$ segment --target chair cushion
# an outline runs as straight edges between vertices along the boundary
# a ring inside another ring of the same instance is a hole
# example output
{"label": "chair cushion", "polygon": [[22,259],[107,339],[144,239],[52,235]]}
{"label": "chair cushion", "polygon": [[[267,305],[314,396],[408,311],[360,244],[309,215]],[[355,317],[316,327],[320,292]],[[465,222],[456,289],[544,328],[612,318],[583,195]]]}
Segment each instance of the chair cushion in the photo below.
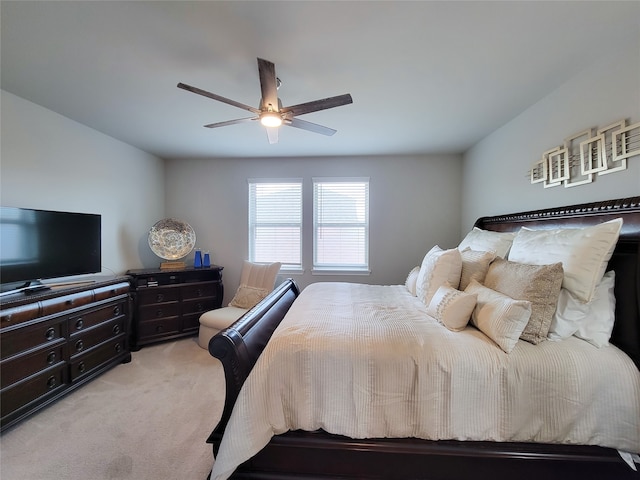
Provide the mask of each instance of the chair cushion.
{"label": "chair cushion", "polygon": [[230,306],[209,311],[202,314],[199,319],[200,324],[203,325],[221,330],[228,327],[245,314],[249,310]]}

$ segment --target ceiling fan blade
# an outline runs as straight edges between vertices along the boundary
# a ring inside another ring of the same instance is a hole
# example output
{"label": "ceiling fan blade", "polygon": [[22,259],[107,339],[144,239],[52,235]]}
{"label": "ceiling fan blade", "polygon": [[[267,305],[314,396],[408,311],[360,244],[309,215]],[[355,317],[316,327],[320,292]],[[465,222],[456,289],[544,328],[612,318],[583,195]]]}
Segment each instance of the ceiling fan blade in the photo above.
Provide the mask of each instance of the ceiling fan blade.
{"label": "ceiling fan blade", "polygon": [[239,108],[247,110],[255,114],[260,114],[260,110],[250,106],[206,91],[196,87],[181,83],[177,83],[177,87],[193,93],[194,93],[225,103]]}
{"label": "ceiling fan blade", "polygon": [[294,116],[305,114],[313,112],[332,108],[354,103],[350,94],[341,95],[304,103],[292,106],[285,107],[281,109],[281,113],[286,114],[291,114]]}
{"label": "ceiling fan blade", "polygon": [[260,82],[261,86],[262,102],[261,108],[264,110],[268,110],[270,104],[272,110],[277,112],[279,109],[277,91],[277,83],[275,70],[275,66],[272,62],[259,58],[257,58],[258,64]]}
{"label": "ceiling fan blade", "polygon": [[250,121],[258,120],[260,118],[258,117],[246,117],[248,118],[244,118],[226,121],[220,122],[204,125],[204,127],[209,128],[215,128],[220,127],[242,123]]}
{"label": "ceiling fan blade", "polygon": [[278,127],[265,127],[266,131],[267,131],[268,139],[270,144],[274,144],[278,143]]}
{"label": "ceiling fan blade", "polygon": [[302,120],[295,118],[291,119],[286,119],[283,124],[290,126],[329,136],[331,136],[337,132],[336,130],[320,125]]}

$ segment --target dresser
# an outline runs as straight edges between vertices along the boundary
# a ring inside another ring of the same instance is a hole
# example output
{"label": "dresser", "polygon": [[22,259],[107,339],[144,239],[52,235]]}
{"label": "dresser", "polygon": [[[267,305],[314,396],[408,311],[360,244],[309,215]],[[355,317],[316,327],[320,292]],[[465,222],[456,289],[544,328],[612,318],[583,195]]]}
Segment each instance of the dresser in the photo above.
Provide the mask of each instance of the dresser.
{"label": "dresser", "polygon": [[129,337],[131,318],[130,284],[129,277],[99,278],[87,282],[63,285],[32,293],[18,293],[0,297],[0,390],[1,430],[5,429],[118,364],[130,361]]}
{"label": "dresser", "polygon": [[188,268],[177,270],[145,269],[130,270],[126,273],[132,278],[132,292],[134,301],[131,345],[136,349],[148,344],[197,334],[199,329],[199,318],[202,313],[221,307],[223,295],[222,273],[223,267],[213,265],[206,268]]}

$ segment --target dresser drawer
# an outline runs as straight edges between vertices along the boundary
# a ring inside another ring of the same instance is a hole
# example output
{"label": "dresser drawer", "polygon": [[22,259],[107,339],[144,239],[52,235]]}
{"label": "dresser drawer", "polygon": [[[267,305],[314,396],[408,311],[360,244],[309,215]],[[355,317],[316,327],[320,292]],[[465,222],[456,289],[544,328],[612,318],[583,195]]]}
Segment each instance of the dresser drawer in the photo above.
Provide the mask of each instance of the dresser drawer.
{"label": "dresser drawer", "polygon": [[152,288],[138,292],[138,305],[142,306],[146,305],[163,303],[168,302],[175,302],[179,301],[179,288],[165,288],[160,287],[156,288]]}
{"label": "dresser drawer", "polygon": [[195,333],[199,330],[199,319],[202,313],[193,313],[191,314],[183,315],[182,320],[182,327],[183,331],[187,332],[187,331]]}
{"label": "dresser drawer", "polygon": [[168,317],[179,316],[179,302],[172,302],[174,303],[159,304],[140,307],[139,312],[139,318],[140,322],[162,319]]}
{"label": "dresser drawer", "polygon": [[186,301],[182,303],[182,315],[195,314],[200,314],[218,307],[217,306],[217,302],[215,298],[206,298],[200,299]]}
{"label": "dresser drawer", "polygon": [[16,383],[2,390],[0,397],[0,408],[3,419],[7,415],[37,400],[40,403],[49,397],[55,394],[67,386],[65,363],[61,363],[36,375],[28,378],[21,382]]}
{"label": "dresser drawer", "polygon": [[193,299],[209,297],[216,298],[218,289],[220,284],[216,282],[204,282],[197,284],[191,284],[180,287],[181,294],[182,300],[186,300]]}
{"label": "dresser drawer", "polygon": [[101,287],[94,289],[94,301],[99,301],[114,297],[121,295],[128,294],[130,289],[130,285],[129,282],[122,282],[117,284],[109,286]]}
{"label": "dresser drawer", "polygon": [[19,353],[42,346],[56,344],[60,339],[64,339],[66,335],[66,322],[64,318],[50,320],[27,327],[9,331],[4,330],[0,336],[0,357],[4,359]]}
{"label": "dresser drawer", "polygon": [[66,311],[75,308],[92,303],[93,299],[93,292],[90,290],[82,292],[63,296],[52,299],[41,301],[41,316],[45,316]]}
{"label": "dresser drawer", "polygon": [[178,315],[174,317],[164,318],[159,320],[140,322],[138,325],[138,338],[142,340],[160,336],[165,336],[179,333],[180,324]]}
{"label": "dresser drawer", "polygon": [[52,345],[51,347],[42,349],[30,354],[15,357],[12,359],[4,361],[0,364],[0,375],[3,387],[9,386],[21,380],[41,371],[59,364],[64,363],[64,344],[62,340],[59,340],[57,345]]}
{"label": "dresser drawer", "polygon": [[122,317],[120,320],[109,322],[90,329],[72,334],[69,344],[69,354],[72,358],[76,355],[80,354],[110,339],[118,336],[125,331],[124,320]]}
{"label": "dresser drawer", "polygon": [[31,303],[24,305],[18,306],[2,310],[0,314],[0,328],[6,327],[20,323],[37,318],[39,316],[40,308],[39,303]]}
{"label": "dresser drawer", "polygon": [[96,347],[84,354],[71,359],[70,366],[70,371],[71,381],[73,382],[86,375],[90,374],[97,368],[117,358],[121,353],[125,352],[125,345],[126,335],[122,334]]}
{"label": "dresser drawer", "polygon": [[69,330],[72,335],[76,332],[84,330],[91,327],[125,315],[127,300],[122,300],[121,302],[109,304],[96,309],[87,310],[69,317]]}

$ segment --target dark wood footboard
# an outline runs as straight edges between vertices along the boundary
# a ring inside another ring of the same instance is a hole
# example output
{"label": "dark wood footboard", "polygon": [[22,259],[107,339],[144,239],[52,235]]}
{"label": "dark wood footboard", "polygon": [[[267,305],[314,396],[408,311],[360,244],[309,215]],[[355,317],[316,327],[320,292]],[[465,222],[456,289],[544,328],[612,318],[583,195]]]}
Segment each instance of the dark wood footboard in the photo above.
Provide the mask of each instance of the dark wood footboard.
{"label": "dark wood footboard", "polygon": [[219,359],[223,366],[225,375],[226,393],[224,407],[221,419],[207,442],[212,443],[215,434],[222,435],[239,392],[248,375],[273,333],[300,292],[299,287],[292,279],[287,279],[270,294],[231,326],[215,335],[210,341],[208,349],[212,356]]}

